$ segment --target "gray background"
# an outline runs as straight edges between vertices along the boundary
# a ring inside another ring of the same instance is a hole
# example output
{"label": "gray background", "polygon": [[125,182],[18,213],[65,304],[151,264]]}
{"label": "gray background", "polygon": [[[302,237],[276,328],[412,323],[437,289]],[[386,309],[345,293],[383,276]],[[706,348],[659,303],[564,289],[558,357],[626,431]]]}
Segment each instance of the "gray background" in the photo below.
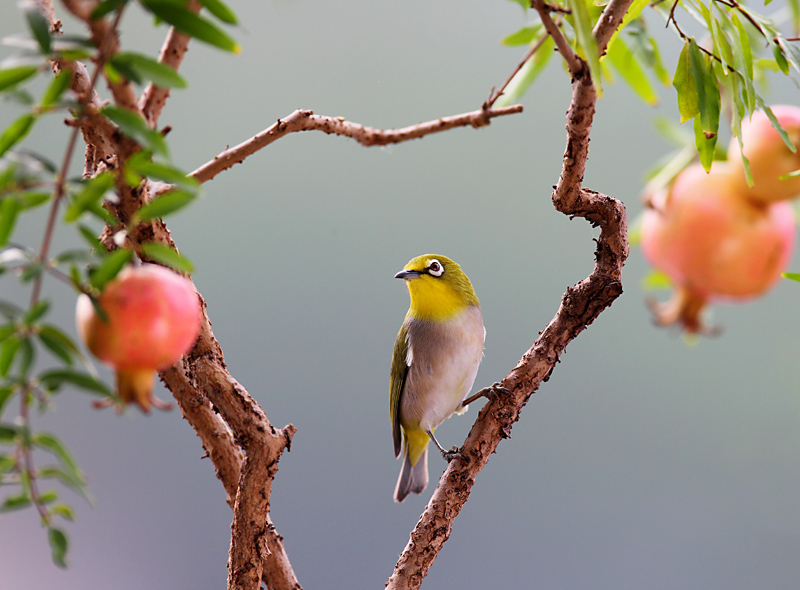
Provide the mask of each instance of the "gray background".
{"label": "gray background", "polygon": [[[505,376],[554,314],[564,289],[592,269],[593,232],[584,221],[571,221],[551,209],[550,189],[559,175],[570,86],[556,59],[524,100],[525,112],[480,130],[462,129],[385,149],[366,149],[349,140],[311,132],[287,137],[207,184],[203,199],[168,223],[180,248],[198,266],[195,275],[232,373],[257,398],[274,424],[298,426],[291,453],[282,457],[272,496],[272,513],[300,581],[307,588],[381,588],[432,490],[396,506],[391,496],[401,462],[393,460],[388,410],[388,372],[394,337],[408,306],[406,288],[392,277],[413,255],[438,252],[460,261],[480,296],[488,333],[485,358],[475,384],[482,387]],[[797,384],[799,285],[783,280],[768,296],[748,304],[715,306],[713,321],[725,328],[723,336],[688,345],[677,332],[653,328],[640,282],[648,270],[639,250],[633,250],[625,271],[625,295],[574,342],[487,466],[425,583],[426,588],[796,589],[800,573],[800,395]],[[189,171],[300,107],[378,127],[394,127],[473,110],[506,78],[525,49],[501,47],[499,40],[527,21],[519,6],[503,1],[312,2],[231,2],[244,25],[234,31],[244,50],[236,57],[193,43],[182,70],[191,89],[173,93],[160,123],[173,125],[170,141],[175,162]],[[55,399],[55,412],[34,419],[36,427],[56,432],[74,451],[92,486],[94,507],[65,492],[77,509],[77,523],[66,525],[71,541],[68,571],[54,567],[34,510],[0,516],[0,589],[223,588],[231,512],[195,435],[178,413],[93,412],[86,396],[68,391]],[[664,88],[661,108],[648,108],[617,82],[599,103],[585,185],[622,199],[636,218],[643,171],[670,149],[651,129],[656,112],[676,117],[674,92]],[[125,19],[122,40],[126,47],[156,53],[165,34],[133,7]],[[33,132],[31,145],[59,160],[67,132],[56,116]],[[476,415],[474,408],[436,431],[445,446],[461,443]],[[60,321],[70,326],[74,295],[51,280],[46,287]],[[17,9],[8,1],[0,7],[0,34],[21,30]],[[37,245],[42,232],[33,219],[20,227],[14,238]],[[794,86],[778,83],[773,98],[797,102]],[[20,110],[0,103],[0,122],[5,126]],[[13,280],[2,279],[2,297],[18,297]],[[445,466],[432,456],[432,483]],[[67,246],[70,237],[61,229],[58,244]],[[678,48],[666,35],[668,57]]]}

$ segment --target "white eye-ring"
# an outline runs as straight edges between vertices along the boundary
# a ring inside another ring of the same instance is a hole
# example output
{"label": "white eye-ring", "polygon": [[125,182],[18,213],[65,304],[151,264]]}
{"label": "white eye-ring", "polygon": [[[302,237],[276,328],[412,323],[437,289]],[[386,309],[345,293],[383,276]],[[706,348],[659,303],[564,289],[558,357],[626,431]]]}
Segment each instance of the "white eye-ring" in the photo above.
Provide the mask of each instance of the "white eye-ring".
{"label": "white eye-ring", "polygon": [[444,271],[444,268],[440,262],[436,259],[432,259],[428,264],[427,267],[429,274],[435,277],[441,277]]}

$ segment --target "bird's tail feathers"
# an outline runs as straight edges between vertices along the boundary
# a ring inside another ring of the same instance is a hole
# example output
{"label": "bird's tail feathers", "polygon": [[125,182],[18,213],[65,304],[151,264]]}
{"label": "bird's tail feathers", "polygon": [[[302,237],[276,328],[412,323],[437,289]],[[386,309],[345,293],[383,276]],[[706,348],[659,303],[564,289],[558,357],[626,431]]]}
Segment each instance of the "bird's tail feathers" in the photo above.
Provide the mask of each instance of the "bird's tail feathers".
{"label": "bird's tail feathers", "polygon": [[408,439],[406,441],[403,458],[403,463],[394,494],[394,500],[399,503],[403,501],[407,496],[411,492],[418,494],[424,491],[428,483],[428,471],[427,460],[428,454],[426,446],[416,465],[412,465],[408,445]]}

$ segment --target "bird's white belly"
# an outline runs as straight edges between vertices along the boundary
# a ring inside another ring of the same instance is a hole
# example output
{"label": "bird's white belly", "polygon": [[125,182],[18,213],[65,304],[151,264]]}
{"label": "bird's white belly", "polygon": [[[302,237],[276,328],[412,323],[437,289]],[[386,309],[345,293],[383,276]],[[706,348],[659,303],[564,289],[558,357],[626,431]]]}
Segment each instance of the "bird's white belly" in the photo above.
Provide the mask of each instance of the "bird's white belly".
{"label": "bird's white belly", "polygon": [[433,431],[458,408],[472,388],[483,352],[484,332],[480,311],[475,307],[444,324],[438,324],[411,320],[417,324],[409,326],[409,342],[411,362],[400,404],[400,422],[406,427],[417,427],[425,431]]}

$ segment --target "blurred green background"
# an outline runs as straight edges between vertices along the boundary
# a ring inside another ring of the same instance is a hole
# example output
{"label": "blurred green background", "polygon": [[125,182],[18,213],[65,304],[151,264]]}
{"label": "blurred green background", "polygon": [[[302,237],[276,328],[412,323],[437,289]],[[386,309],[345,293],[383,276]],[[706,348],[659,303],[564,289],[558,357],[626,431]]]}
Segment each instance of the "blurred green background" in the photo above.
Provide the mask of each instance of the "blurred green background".
{"label": "blurred green background", "polygon": [[[272,516],[301,583],[307,588],[382,588],[445,465],[432,455],[430,489],[398,506],[391,497],[401,463],[393,458],[388,409],[388,373],[394,338],[408,306],[407,289],[392,276],[413,256],[431,251],[455,258],[469,275],[481,300],[488,336],[476,388],[503,378],[555,313],[565,288],[586,276],[593,266],[594,233],[586,223],[556,214],[549,199],[564,149],[564,118],[571,91],[567,75],[555,60],[524,99],[525,111],[479,130],[461,129],[388,148],[363,148],[351,140],[314,133],[295,134],[277,142],[207,184],[203,198],[168,223],[181,250],[197,267],[194,278],[205,299],[231,373],[257,398],[276,427],[291,422],[299,428],[290,453],[283,455],[273,489]],[[551,378],[536,394],[479,479],[424,588],[796,589],[800,575],[800,399],[797,374],[800,285],[784,280],[766,297],[745,305],[717,305],[713,319],[724,334],[689,347],[678,332],[653,327],[640,283],[648,267],[635,248],[624,271],[625,294],[567,349]],[[515,67],[525,48],[504,48],[499,41],[528,21],[518,5],[503,1],[314,2],[233,0],[243,52],[235,57],[193,42],[181,71],[191,88],[173,93],[159,123],[174,127],[169,137],[174,161],[189,171],[300,107],[376,127],[396,127],[476,109]],[[65,392],[55,400],[56,411],[35,419],[35,427],[53,431],[71,447],[88,478],[96,501],[93,508],[71,495],[78,517],[67,529],[71,542],[68,571],[56,569],[34,510],[0,516],[0,589],[223,588],[232,511],[196,436],[177,411],[147,415],[91,410],[88,396]],[[621,198],[636,219],[643,172],[670,149],[651,129],[656,113],[677,117],[673,90],[665,87],[660,108],[647,107],[620,83],[609,85],[597,111],[585,186]],[[133,7],[123,22],[122,46],[156,54],[166,33]],[[29,145],[60,160],[67,132],[58,115],[35,129]],[[446,447],[462,443],[476,415],[476,407],[436,431]],[[46,287],[58,318],[71,329],[74,294],[50,280]],[[17,8],[10,1],[0,5],[0,35],[24,30]],[[18,227],[14,239],[38,246],[42,230],[33,219]],[[781,81],[770,96],[774,102],[797,102],[797,88]],[[23,297],[12,277],[0,282],[2,298]],[[665,33],[665,61],[673,68],[678,42]],[[0,124],[11,122],[20,108],[0,102]]]}

